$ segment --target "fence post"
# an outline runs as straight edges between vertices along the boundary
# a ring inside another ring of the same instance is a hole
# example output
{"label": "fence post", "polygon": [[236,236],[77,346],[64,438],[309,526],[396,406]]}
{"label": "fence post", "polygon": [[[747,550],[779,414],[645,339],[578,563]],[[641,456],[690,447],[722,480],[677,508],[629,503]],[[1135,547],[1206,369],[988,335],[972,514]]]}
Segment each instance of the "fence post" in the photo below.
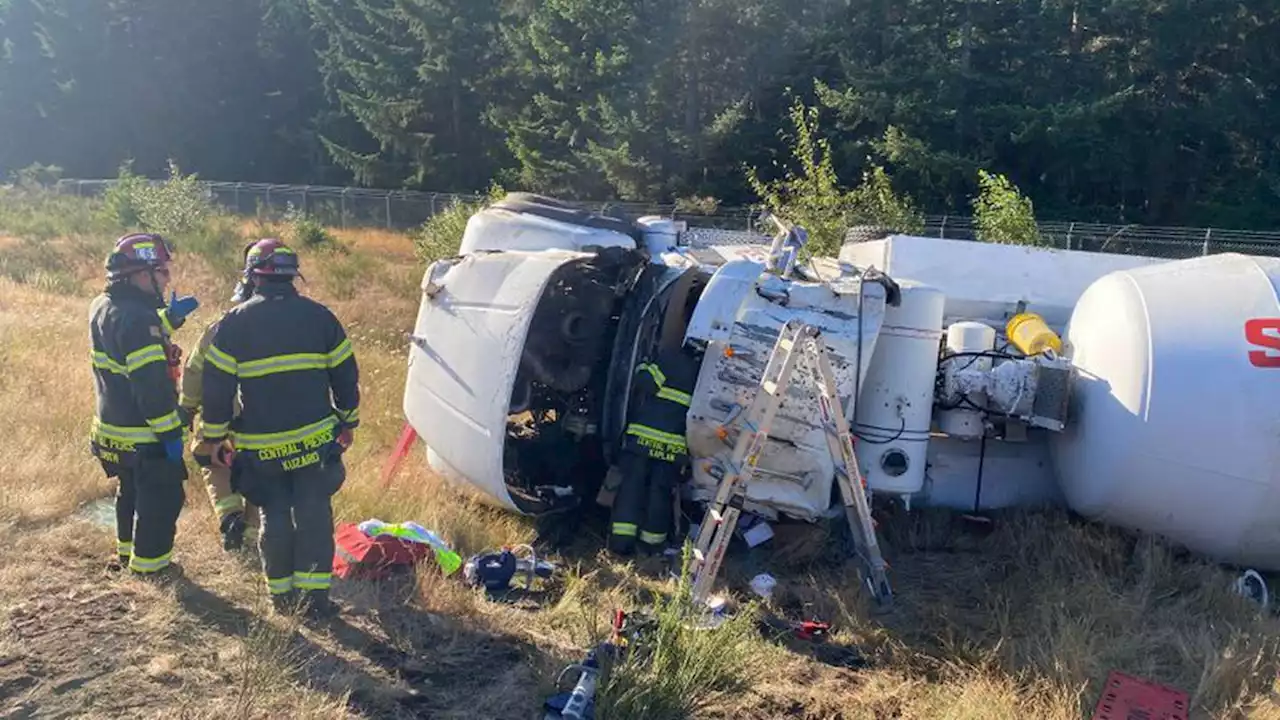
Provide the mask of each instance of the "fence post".
{"label": "fence post", "polygon": [[1206,257],[1209,253],[1211,233],[1211,228],[1207,228],[1206,231],[1203,243],[1202,255]]}
{"label": "fence post", "polygon": [[240,195],[242,183],[237,182],[234,187],[233,198],[234,196],[235,212],[238,215],[241,211],[241,200]]}
{"label": "fence post", "polygon": [[391,213],[391,205],[390,201],[391,197],[391,193],[388,191],[384,198],[385,202],[386,222],[386,229],[390,230],[392,226]]}
{"label": "fence post", "polygon": [[944,214],[940,225],[939,232],[939,239],[945,239],[945,230],[949,216]]}
{"label": "fence post", "polygon": [[341,219],[342,227],[345,231],[347,227],[347,195],[349,188],[345,188],[342,190],[340,203],[341,209]]}
{"label": "fence post", "polygon": [[1072,240],[1075,222],[1071,222],[1069,225],[1068,230],[1066,241],[1066,250],[1072,250]]}

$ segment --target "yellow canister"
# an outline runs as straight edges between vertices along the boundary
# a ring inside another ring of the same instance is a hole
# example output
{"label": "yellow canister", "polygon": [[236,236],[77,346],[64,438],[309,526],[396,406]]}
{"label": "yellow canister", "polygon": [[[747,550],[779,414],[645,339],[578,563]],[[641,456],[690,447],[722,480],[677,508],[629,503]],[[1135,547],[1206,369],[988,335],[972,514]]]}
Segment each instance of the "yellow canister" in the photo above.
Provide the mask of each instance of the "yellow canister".
{"label": "yellow canister", "polygon": [[1035,355],[1043,352],[1047,349],[1052,349],[1055,354],[1062,354],[1062,343],[1059,337],[1047,325],[1042,317],[1036,313],[1025,312],[1016,315],[1009,320],[1006,326],[1006,335],[1010,343],[1026,355]]}

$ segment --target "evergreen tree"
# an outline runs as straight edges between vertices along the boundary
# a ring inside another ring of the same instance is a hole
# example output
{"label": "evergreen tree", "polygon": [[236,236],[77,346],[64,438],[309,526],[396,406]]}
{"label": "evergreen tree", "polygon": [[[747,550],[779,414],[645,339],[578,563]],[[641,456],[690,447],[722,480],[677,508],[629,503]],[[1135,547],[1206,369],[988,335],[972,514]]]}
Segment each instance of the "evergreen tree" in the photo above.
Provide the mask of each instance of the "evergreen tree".
{"label": "evergreen tree", "polygon": [[368,135],[364,142],[326,136],[323,140],[338,163],[349,170],[360,184],[458,190],[484,188],[498,167],[500,140],[480,123],[489,73],[501,61],[497,41],[498,1],[487,0],[309,0],[315,20],[327,40],[321,55],[321,69],[330,99]]}

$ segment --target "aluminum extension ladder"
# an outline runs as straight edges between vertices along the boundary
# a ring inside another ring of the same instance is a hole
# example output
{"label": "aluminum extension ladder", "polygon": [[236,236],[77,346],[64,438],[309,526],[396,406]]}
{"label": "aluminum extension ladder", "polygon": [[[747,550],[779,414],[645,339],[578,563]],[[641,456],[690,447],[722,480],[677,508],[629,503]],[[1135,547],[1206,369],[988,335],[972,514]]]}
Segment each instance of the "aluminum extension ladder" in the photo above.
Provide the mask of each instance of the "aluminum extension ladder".
{"label": "aluminum extension ladder", "polygon": [[892,606],[892,594],[868,502],[865,481],[858,467],[849,426],[839,402],[834,375],[828,359],[826,346],[818,328],[792,319],[782,328],[760,379],[759,390],[741,419],[741,429],[715,497],[699,529],[693,555],[693,578],[692,599],[695,604],[705,603],[719,570],[745,502],[747,485],[756,471],[757,463],[777,410],[785,395],[798,359],[804,351],[812,360],[820,387],[819,397],[828,447],[836,466],[835,470],[856,550],[865,567],[860,570],[865,584],[882,610]]}

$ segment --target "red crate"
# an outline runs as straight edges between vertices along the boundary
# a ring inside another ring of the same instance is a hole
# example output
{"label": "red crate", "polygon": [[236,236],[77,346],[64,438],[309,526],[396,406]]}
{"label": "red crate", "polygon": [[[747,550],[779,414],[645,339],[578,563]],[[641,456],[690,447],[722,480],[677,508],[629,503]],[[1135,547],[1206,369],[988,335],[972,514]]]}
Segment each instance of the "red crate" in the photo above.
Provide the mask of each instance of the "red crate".
{"label": "red crate", "polygon": [[1189,699],[1185,692],[1113,670],[1109,675],[1102,695],[1096,707],[1092,720],[1187,720]]}

